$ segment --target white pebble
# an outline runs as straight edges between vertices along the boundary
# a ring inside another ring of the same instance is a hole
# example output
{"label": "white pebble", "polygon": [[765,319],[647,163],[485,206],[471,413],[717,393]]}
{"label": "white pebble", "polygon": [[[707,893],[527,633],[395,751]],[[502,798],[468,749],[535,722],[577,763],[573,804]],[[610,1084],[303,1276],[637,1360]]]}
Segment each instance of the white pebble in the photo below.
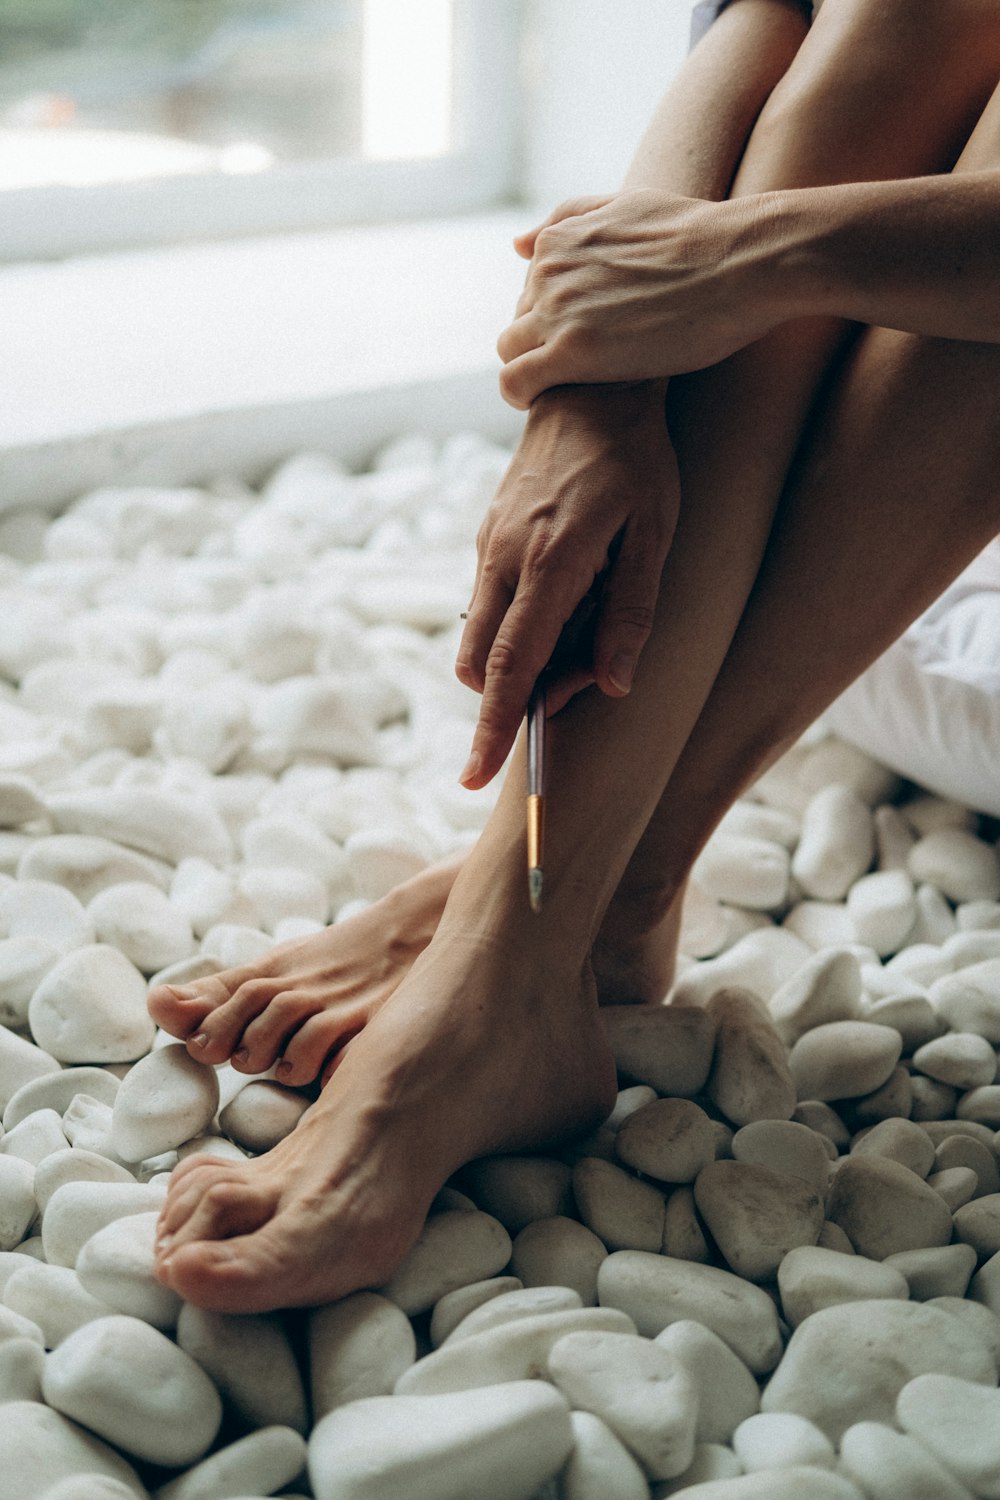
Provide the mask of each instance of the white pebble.
{"label": "white pebble", "polygon": [[[215,1387],[191,1358],[158,1331],[137,1319],[116,1315],[86,1324],[68,1337],[47,1359],[43,1377],[43,1391],[47,1404],[137,1458],[168,1466],[191,1464],[203,1456],[216,1436],[222,1418],[222,1405]],[[134,1379],[137,1368],[143,1371],[142,1381]]]}
{"label": "white pebble", "polygon": [[97,1484],[103,1479],[117,1479],[126,1486],[128,1495],[145,1497],[146,1491],[134,1469],[120,1453],[91,1433],[41,1402],[15,1401],[3,1407],[4,1440],[3,1487],[0,1492],[8,1500],[45,1500],[55,1486],[75,1480],[79,1475],[95,1476],[94,1500],[105,1500]]}
{"label": "white pebble", "polygon": [[18,868],[18,879],[47,881],[64,887],[85,905],[101,890],[108,886],[142,879],[162,889],[166,888],[169,866],[111,840],[87,835],[64,834],[45,837],[34,842],[22,855]]}
{"label": "white pebble", "polygon": [[50,798],[50,811],[57,831],[103,837],[175,865],[183,857],[199,856],[220,865],[232,857],[232,840],[208,798],[170,793],[153,787],[120,787],[65,792]]}
{"label": "white pebble", "polygon": [[146,1009],[146,985],[140,972],[116,948],[97,944],[76,949],[54,965],[36,990],[29,1007],[29,1019],[34,1039],[53,1058],[64,1063],[109,1063],[133,1061],[150,1049],[155,1029]]}
{"label": "white pebble", "polygon": [[154,1272],[154,1240],[158,1213],[142,1213],[115,1220],[93,1234],[82,1247],[76,1261],[76,1274],[82,1287],[111,1311],[128,1314],[164,1331],[175,1329],[180,1307],[180,1296],[156,1280]]}
{"label": "white pebble", "polygon": [[113,1108],[111,1145],[124,1161],[137,1162],[171,1149],[203,1132],[215,1115],[219,1100],[219,1085],[215,1070],[192,1059],[183,1044],[175,1043],[156,1049],[134,1066],[126,1076],[116,1096]]}
{"label": "white pebble", "polygon": [[746,1473],[802,1465],[832,1468],[835,1460],[834,1448],[828,1438],[811,1422],[793,1413],[761,1413],[747,1418],[733,1433],[732,1446],[735,1454]]}
{"label": "white pebble", "polygon": [[648,1500],[649,1488],[645,1475],[624,1444],[600,1418],[587,1411],[573,1410],[571,1418],[574,1437],[574,1447],[561,1478],[564,1500]]}
{"label": "white pebble", "polygon": [[186,919],[159,889],[146,882],[129,882],[106,888],[93,898],[88,909],[99,942],[117,947],[138,969],[148,974],[192,956],[195,946],[194,935]]}
{"label": "white pebble", "polygon": [[270,1495],[282,1490],[303,1472],[307,1459],[307,1446],[302,1436],[290,1428],[269,1425],[218,1450],[185,1473],[170,1481],[156,1491],[156,1500],[221,1500],[254,1492],[261,1495]]}
{"label": "white pebble", "polygon": [[920,839],[911,852],[909,859],[909,871],[914,881],[925,881],[937,887],[950,900],[956,903],[980,900],[996,901],[1000,893],[1000,862],[993,847],[961,828],[939,828]]}
{"label": "white pebble", "polygon": [[9,1279],[4,1289],[4,1302],[9,1308],[34,1322],[43,1331],[47,1349],[55,1348],[67,1337],[88,1322],[110,1315],[115,1309],[92,1294],[84,1287],[72,1269],[38,1262],[24,1257],[26,1265]]}
{"label": "white pebble", "polygon": [[411,1322],[396,1304],[372,1292],[360,1291],[329,1305],[313,1309],[308,1315],[308,1340],[312,1411],[315,1422],[334,1408],[365,1398],[390,1395],[401,1376],[416,1360],[416,1342]]}
{"label": "white pebble", "polygon": [[299,1369],[282,1319],[277,1315],[233,1315],[211,1312],[184,1302],[177,1321],[177,1345],[202,1368],[225,1399],[227,1407],[247,1426],[256,1428],[279,1424],[305,1433],[307,1425],[306,1397]]}
{"label": "white pebble", "polygon": [[717,832],[697,860],[694,869],[694,877],[708,894],[718,900],[753,910],[770,911],[780,908],[786,900],[789,875],[789,857],[786,847],[765,838]]}
{"label": "white pebble", "polygon": [[901,1427],[981,1500],[997,1500],[1000,1490],[1000,1393],[968,1380],[941,1373],[926,1373],[915,1378],[900,1391],[896,1409],[897,1419]]}
{"label": "white pebble", "polygon": [[881,957],[896,953],[906,940],[917,914],[916,897],[912,882],[903,870],[876,872],[862,877],[853,884],[847,895],[847,909],[853,923],[858,941],[871,946]]}
{"label": "white pebble", "polygon": [[922,1446],[912,1438],[887,1425],[868,1421],[856,1423],[843,1434],[840,1447],[840,1465],[846,1477],[854,1481],[869,1500],[969,1500],[970,1492]]}
{"label": "white pebble", "polygon": [[504,1269],[511,1255],[511,1239],[499,1221],[481,1212],[450,1211],[430,1217],[415,1246],[381,1291],[410,1316],[429,1309],[448,1292],[468,1283],[489,1277]]}
{"label": "white pebble", "polygon": [[844,897],[853,883],[869,869],[874,855],[874,832],[869,808],[847,787],[835,784],[816,792],[803,814],[802,835],[792,861],[792,874],[808,895],[827,900],[838,900]]}
{"label": "white pebble", "polygon": [[77,1180],[64,1183],[50,1197],[43,1217],[42,1236],[47,1261],[52,1265],[75,1266],[80,1250],[90,1237],[109,1223],[132,1214],[158,1213],[166,1197],[161,1188],[135,1183],[84,1181]]}
{"label": "white pebble", "polygon": [[7,1251],[15,1249],[23,1240],[37,1212],[37,1204],[33,1190],[34,1168],[28,1163],[14,1156],[0,1155],[0,1250]]}

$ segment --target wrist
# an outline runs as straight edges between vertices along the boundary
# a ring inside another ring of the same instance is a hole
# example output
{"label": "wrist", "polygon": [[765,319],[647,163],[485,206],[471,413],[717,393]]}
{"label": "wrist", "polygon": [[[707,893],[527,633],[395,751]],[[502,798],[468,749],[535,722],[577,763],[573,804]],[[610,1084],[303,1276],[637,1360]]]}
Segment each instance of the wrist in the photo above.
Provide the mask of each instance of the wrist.
{"label": "wrist", "polygon": [[836,247],[836,187],[781,190],[760,194],[755,201],[755,215],[758,221],[759,251],[755,270],[761,303],[773,314],[773,325],[800,317],[841,315],[843,260]]}
{"label": "wrist", "polygon": [[627,428],[651,419],[662,423],[668,382],[665,377],[653,380],[600,384],[554,386],[537,396],[528,411],[527,424],[529,429],[558,417],[581,426],[594,425],[605,428],[611,423],[618,428]]}

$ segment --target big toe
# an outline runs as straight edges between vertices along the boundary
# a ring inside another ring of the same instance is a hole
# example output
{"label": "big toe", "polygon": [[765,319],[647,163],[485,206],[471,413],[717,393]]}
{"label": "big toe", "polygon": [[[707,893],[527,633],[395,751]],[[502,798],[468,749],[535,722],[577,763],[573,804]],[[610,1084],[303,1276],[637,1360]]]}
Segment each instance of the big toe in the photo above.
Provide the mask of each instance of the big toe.
{"label": "big toe", "polygon": [[256,1232],[233,1238],[200,1240],[182,1244],[173,1250],[165,1266],[163,1280],[185,1300],[210,1311],[250,1314],[301,1304],[307,1296],[301,1274],[301,1263],[272,1223]]}
{"label": "big toe", "polygon": [[154,987],[148,993],[147,1004],[151,1016],[161,1028],[179,1039],[185,1040],[193,1034],[218,1002],[215,991],[217,987],[208,985],[206,981],[198,981],[184,986],[161,984]]}

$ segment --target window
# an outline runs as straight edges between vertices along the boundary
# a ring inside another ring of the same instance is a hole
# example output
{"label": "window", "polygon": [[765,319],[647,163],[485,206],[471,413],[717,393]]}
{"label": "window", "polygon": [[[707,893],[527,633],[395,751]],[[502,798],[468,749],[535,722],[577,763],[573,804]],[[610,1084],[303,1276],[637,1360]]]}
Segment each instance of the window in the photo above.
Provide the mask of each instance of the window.
{"label": "window", "polygon": [[0,257],[6,260],[57,256],[98,249],[473,209],[501,201],[511,189],[517,60],[516,5],[495,0],[0,0]]}

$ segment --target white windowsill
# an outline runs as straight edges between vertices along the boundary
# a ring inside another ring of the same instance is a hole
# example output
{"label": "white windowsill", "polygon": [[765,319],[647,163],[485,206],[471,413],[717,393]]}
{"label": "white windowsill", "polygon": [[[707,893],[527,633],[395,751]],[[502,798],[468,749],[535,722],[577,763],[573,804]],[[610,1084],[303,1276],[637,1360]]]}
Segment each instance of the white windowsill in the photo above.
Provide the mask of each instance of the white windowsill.
{"label": "white windowsill", "polygon": [[292,448],[320,446],[358,464],[395,432],[416,428],[442,432],[471,425],[510,441],[521,421],[497,396],[495,338],[510,316],[524,273],[509,243],[514,232],[532,221],[521,209],[443,220],[280,235],[0,268],[0,317],[4,354],[0,378],[0,509],[33,504],[58,505],[89,486],[111,482],[190,483],[226,470],[255,478]]}

